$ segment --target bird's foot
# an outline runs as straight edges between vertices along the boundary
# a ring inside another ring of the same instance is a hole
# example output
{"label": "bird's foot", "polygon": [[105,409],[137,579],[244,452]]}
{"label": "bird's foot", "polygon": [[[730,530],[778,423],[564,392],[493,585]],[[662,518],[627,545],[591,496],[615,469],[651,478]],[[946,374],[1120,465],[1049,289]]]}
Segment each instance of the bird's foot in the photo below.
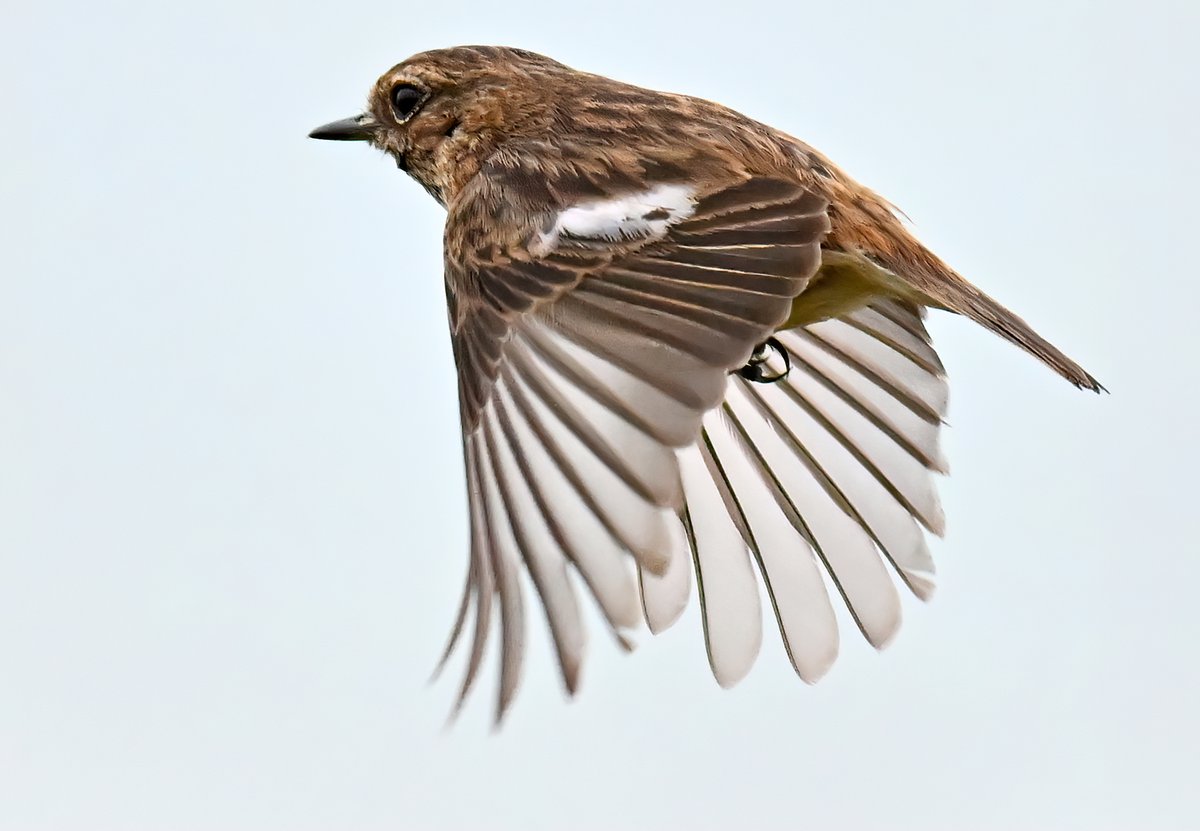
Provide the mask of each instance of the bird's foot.
{"label": "bird's foot", "polygon": [[[787,377],[791,368],[790,355],[775,338],[771,337],[756,347],[745,366],[736,371],[738,375],[747,380],[758,383],[774,383]],[[780,369],[773,369],[771,363],[783,367]],[[778,361],[771,361],[773,356],[778,356]]]}

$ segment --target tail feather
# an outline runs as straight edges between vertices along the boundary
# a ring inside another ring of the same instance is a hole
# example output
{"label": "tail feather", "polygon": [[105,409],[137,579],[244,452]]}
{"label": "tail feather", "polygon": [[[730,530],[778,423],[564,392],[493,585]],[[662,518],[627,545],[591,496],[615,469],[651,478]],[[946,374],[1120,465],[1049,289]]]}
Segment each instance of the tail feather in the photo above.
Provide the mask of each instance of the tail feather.
{"label": "tail feather", "polygon": [[[864,246],[856,240],[857,251],[823,249],[822,266],[803,293],[795,299],[789,319],[783,328],[801,327],[826,319],[845,318],[868,298],[878,314],[888,316],[888,304],[880,301],[886,297],[961,314],[1033,355],[1077,387],[1095,392],[1107,391],[1094,377],[1035,331],[1024,320],[964,279],[897,226],[893,230],[896,236],[887,242]],[[903,328],[905,317],[900,315],[890,322]]]}
{"label": "tail feather", "polygon": [[964,280],[960,279],[946,285],[947,291],[939,298],[950,310],[961,314],[1028,352],[1078,388],[1095,392],[1108,391],[1098,380],[1060,350],[1040,335],[1020,317],[986,294]]}

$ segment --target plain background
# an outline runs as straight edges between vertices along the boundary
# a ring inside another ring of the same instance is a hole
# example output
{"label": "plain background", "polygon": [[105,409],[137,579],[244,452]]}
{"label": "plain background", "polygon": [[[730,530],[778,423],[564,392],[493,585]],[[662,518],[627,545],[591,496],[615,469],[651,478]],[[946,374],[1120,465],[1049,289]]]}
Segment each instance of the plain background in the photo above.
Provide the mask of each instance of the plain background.
{"label": "plain background", "polygon": [[[1017,829],[1197,828],[1198,722],[1197,368],[1198,9],[1194,2],[641,4],[224,2],[7,2],[0,49],[0,817],[3,829]],[[452,731],[442,731],[456,681],[425,685],[455,608],[465,565],[465,512],[453,377],[440,272],[440,208],[371,149],[305,140],[313,125],[357,112],[377,75],[416,50],[470,42],[516,44],[622,80],[714,98],[803,137],[902,207],[928,245],[1039,327],[1108,385],[1111,396],[1081,394],[1017,351],[963,321],[935,315],[930,324],[951,376],[950,477],[941,483],[950,533],[936,545],[941,588],[931,605],[907,602],[904,630],[882,655],[850,633],[833,673],[811,689],[794,678],[773,636],[751,677],[730,693],[709,678],[695,606],[672,631],[623,656],[595,626],[581,697],[566,704],[539,624],[519,703],[500,735],[490,734],[491,682]]]}

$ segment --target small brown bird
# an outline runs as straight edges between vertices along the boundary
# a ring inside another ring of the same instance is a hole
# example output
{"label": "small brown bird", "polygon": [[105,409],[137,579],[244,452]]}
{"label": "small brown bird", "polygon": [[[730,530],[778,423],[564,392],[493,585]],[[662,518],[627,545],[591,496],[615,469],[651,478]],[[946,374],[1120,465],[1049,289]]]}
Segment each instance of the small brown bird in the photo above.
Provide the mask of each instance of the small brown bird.
{"label": "small brown bird", "polygon": [[312,138],[365,141],[386,152],[448,210],[444,236],[445,284],[459,392],[471,530],[468,578],[446,655],[451,653],[473,609],[473,640],[458,704],[474,684],[498,601],[502,653],[497,718],[502,718],[517,688],[523,658],[526,574],[545,608],[566,689],[576,690],[585,639],[576,587],[581,578],[621,645],[642,616],[656,634],[673,623],[686,606],[694,566],[711,669],[723,687],[742,679],[760,650],[762,609],[755,571],[761,576],[790,661],[805,682],[820,679],[836,657],[839,636],[825,580],[837,590],[866,639],[878,649],[892,639],[900,622],[900,601],[885,561],[920,599],[931,596],[934,570],[922,529],[941,535],[944,523],[930,474],[946,471],[937,443],[948,394],[943,368],[922,322],[926,306],[962,314],[1032,354],[1076,386],[1098,392],[1100,383],[1011,312],[959,276],[912,237],[889,204],[803,142],[715,103],[621,84],[519,49],[475,46],[425,52],[400,63],[377,80],[365,114],[319,127]]}

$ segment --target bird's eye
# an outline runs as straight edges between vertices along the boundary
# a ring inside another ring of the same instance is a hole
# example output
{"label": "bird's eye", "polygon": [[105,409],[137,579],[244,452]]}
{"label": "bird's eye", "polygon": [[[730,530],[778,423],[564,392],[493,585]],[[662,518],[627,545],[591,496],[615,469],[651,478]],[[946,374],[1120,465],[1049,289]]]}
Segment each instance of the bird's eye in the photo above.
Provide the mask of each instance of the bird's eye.
{"label": "bird's eye", "polygon": [[398,118],[402,121],[411,116],[418,106],[425,99],[426,95],[424,91],[410,84],[402,84],[395,85],[391,92],[391,103]]}

